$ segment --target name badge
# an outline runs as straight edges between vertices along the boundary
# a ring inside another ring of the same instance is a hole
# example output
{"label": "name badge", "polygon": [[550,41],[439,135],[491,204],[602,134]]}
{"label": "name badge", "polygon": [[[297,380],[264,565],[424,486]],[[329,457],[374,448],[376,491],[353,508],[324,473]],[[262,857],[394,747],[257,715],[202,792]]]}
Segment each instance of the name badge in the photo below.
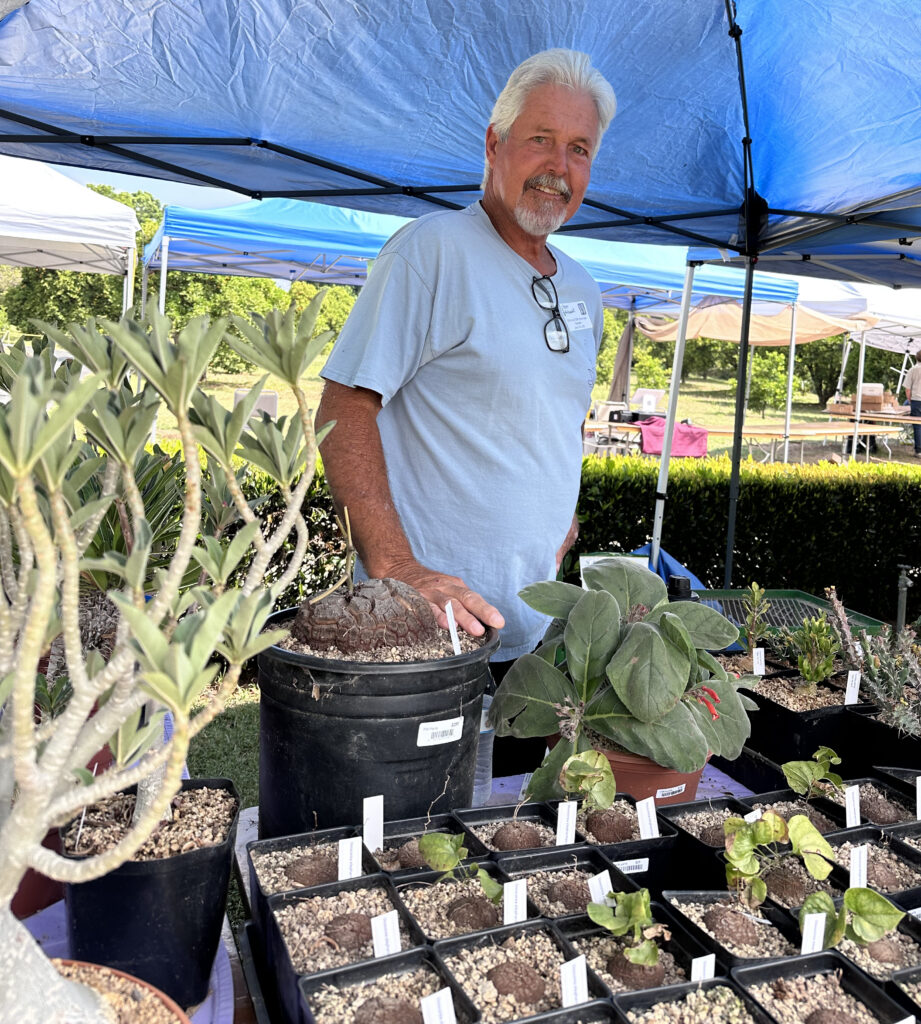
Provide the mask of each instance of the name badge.
{"label": "name badge", "polygon": [[586,330],[591,330],[593,326],[586,302],[577,302],[561,303],[560,308],[561,315],[565,321],[567,326],[570,331]]}

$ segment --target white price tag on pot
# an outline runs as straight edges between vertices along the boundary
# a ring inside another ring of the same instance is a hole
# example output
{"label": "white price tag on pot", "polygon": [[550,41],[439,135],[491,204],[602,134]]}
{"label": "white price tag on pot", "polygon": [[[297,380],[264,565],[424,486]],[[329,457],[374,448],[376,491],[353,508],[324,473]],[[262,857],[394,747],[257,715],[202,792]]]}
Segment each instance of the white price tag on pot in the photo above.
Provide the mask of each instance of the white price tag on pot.
{"label": "white price tag on pot", "polygon": [[635,803],[640,835],[642,839],[658,838],[660,834],[655,809],[655,797],[648,797]]}
{"label": "white price tag on pot", "polygon": [[560,965],[560,975],[563,1007],[570,1007],[586,1002],[588,998],[586,960],[585,955],[581,955]]}
{"label": "white price tag on pot", "polygon": [[575,842],[575,830],[578,807],[576,801],[563,801],[558,805],[557,812],[556,846],[571,845]]}
{"label": "white price tag on pot", "polygon": [[524,877],[503,884],[503,925],[515,924],[526,920],[527,914],[527,881]]}
{"label": "white price tag on pot", "polygon": [[860,792],[859,785],[846,786],[845,793],[846,827],[850,828],[859,826],[861,822],[860,803]]}
{"label": "white price tag on pot", "polygon": [[445,606],[445,610],[453,651],[455,655],[461,655],[461,648],[457,628],[452,602],[448,601]]}
{"label": "white price tag on pot", "polygon": [[684,793],[686,789],[686,784],[680,784],[676,786],[657,790],[655,794],[655,799],[666,799]]}
{"label": "white price tag on pot", "polygon": [[400,952],[401,946],[399,927],[398,910],[393,910],[371,918],[372,938],[375,959],[381,957]]}
{"label": "white price tag on pot", "polygon": [[756,809],[743,816],[743,820],[748,823],[753,823],[759,820],[763,815],[763,809]]}
{"label": "white price tag on pot", "polygon": [[916,778],[916,818],[921,820],[921,773]]}
{"label": "white price tag on pot", "polygon": [[649,868],[649,857],[645,858],[638,858],[627,860],[615,861],[614,866],[624,874],[645,873]]}
{"label": "white price tag on pot", "polygon": [[867,884],[867,873],[868,845],[862,845],[852,849],[850,856],[850,877],[849,884],[851,888],[865,888]]}
{"label": "white price tag on pot", "polygon": [[826,913],[810,913],[805,915],[802,931],[801,954],[817,953],[823,950],[826,920]]}
{"label": "white price tag on pot", "polygon": [[341,839],[338,843],[338,880],[342,881],[354,878],[360,877],[362,873],[362,838],[356,837]]}
{"label": "white price tag on pot", "polygon": [[419,723],[417,737],[417,747],[434,746],[458,741],[462,737],[464,720],[462,715],[460,717],[434,722]]}
{"label": "white price tag on pot", "polygon": [[760,676],[765,675],[765,652],[763,647],[757,647],[752,650],[753,674]]}
{"label": "white price tag on pot", "polygon": [[859,692],[861,680],[861,673],[857,670],[850,670],[847,676],[847,680],[844,705],[853,705],[858,703],[859,699]]}
{"label": "white price tag on pot", "polygon": [[909,915],[910,916],[918,920],[921,920],[921,907],[908,911]]}
{"label": "white price tag on pot", "polygon": [[383,850],[384,798],[382,794],[363,798],[363,835],[364,843],[369,851]]}
{"label": "white price tag on pot", "polygon": [[608,894],[612,891],[612,885],[609,872],[606,868],[588,879],[588,886],[592,902],[604,905],[614,906],[616,901],[608,898]]}
{"label": "white price tag on pot", "polygon": [[451,990],[446,987],[420,999],[420,1007],[424,1024],[456,1024],[456,1018]]}
{"label": "white price tag on pot", "polygon": [[715,977],[715,954],[709,954],[693,958],[691,962],[691,982],[697,982],[707,980]]}

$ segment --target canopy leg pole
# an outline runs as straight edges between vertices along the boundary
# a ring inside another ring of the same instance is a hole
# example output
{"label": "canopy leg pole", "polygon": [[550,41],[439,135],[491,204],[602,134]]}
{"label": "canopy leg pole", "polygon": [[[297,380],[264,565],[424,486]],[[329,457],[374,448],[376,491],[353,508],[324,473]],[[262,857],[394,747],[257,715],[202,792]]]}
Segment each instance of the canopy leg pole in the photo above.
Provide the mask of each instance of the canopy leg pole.
{"label": "canopy leg pole", "polygon": [[794,376],[794,367],[796,344],[796,325],[798,305],[794,301],[791,311],[791,328],[788,358],[787,389],[785,412],[783,461],[788,462],[790,431]]}
{"label": "canopy leg pole", "polygon": [[843,344],[842,353],[842,361],[841,368],[836,386],[835,399],[839,400],[842,394],[846,369],[850,354],[852,345],[852,336],[849,334]]}
{"label": "canopy leg pole", "polygon": [[903,354],[903,358],[899,373],[896,391],[895,393],[896,403],[898,403],[898,397],[899,393],[902,389],[903,381],[908,369],[909,355],[907,351]]}
{"label": "canopy leg pole", "polygon": [[654,572],[658,572],[658,566],[668,478],[670,456],[677,413],[677,403],[686,343],[686,334],[692,293],[695,268],[693,264],[687,263],[686,272],[678,325],[662,452],[660,462],[655,501],[654,521],[650,552],[650,567]]}
{"label": "canopy leg pole", "polygon": [[167,273],[169,244],[170,240],[169,236],[163,235],[161,243],[161,260],[159,286],[159,300],[158,307],[161,315],[165,315],[165,304]]}
{"label": "canopy leg pole", "polygon": [[141,298],[140,302],[141,310],[140,310],[142,319],[146,314],[148,287],[149,266],[145,263],[142,268],[141,281]]}
{"label": "canopy leg pole", "polygon": [[749,338],[755,258],[747,257],[740,339],[739,359],[730,482],[724,581],[724,589],[731,589],[735,534],[736,512],[738,499],[741,453],[743,437],[745,406],[745,386],[749,353]]}
{"label": "canopy leg pole", "polygon": [[122,315],[124,316],[133,303],[136,264],[137,260],[137,251],[136,247],[132,247],[127,254],[127,263],[124,283]]}
{"label": "canopy leg pole", "polygon": [[[865,341],[865,332],[861,332],[860,337],[857,389],[855,397],[855,412],[852,442],[852,454],[856,461],[858,453],[857,449],[860,424],[861,401],[862,397],[861,392],[864,375],[866,346]],[[869,458],[869,437],[867,443],[867,453]]]}

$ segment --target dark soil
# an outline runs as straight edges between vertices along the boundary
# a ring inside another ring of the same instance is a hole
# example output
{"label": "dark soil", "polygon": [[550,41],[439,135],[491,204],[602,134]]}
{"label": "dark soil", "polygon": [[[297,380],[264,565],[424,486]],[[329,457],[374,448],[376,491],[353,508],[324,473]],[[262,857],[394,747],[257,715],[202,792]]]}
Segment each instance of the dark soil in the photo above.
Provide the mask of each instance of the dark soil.
{"label": "dark soil", "polygon": [[487,977],[500,995],[512,995],[519,1003],[530,1005],[537,1003],[542,999],[545,989],[544,981],[534,968],[525,962],[512,960],[499,964],[487,973]]}
{"label": "dark soil", "polygon": [[630,817],[620,811],[608,808],[588,814],[585,821],[586,827],[600,843],[617,843],[630,840],[633,836],[634,824]]}
{"label": "dark soil", "polygon": [[365,1000],[355,1011],[352,1019],[354,1024],[422,1024],[423,1017],[419,1009],[414,1005],[406,1000],[384,997],[375,997]]}

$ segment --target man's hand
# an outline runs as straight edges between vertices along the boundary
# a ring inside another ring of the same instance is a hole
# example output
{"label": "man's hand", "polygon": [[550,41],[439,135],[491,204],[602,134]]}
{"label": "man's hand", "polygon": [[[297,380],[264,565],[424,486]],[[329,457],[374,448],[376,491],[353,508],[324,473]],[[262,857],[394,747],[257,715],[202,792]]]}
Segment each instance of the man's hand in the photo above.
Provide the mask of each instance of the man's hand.
{"label": "man's hand", "polygon": [[578,537],[579,531],[579,522],[576,514],[574,513],[573,518],[566,536],[556,555],[556,569],[559,571],[562,561],[566,554],[572,547]]}
{"label": "man's hand", "polygon": [[433,571],[417,563],[395,566],[388,569],[388,575],[415,587],[429,602],[440,628],[447,628],[447,616],[444,609],[447,602],[451,601],[455,619],[459,628],[474,636],[481,636],[485,631],[485,626],[492,626],[498,629],[504,627],[505,621],[498,609],[488,603],[481,595],[469,588],[461,578]]}

